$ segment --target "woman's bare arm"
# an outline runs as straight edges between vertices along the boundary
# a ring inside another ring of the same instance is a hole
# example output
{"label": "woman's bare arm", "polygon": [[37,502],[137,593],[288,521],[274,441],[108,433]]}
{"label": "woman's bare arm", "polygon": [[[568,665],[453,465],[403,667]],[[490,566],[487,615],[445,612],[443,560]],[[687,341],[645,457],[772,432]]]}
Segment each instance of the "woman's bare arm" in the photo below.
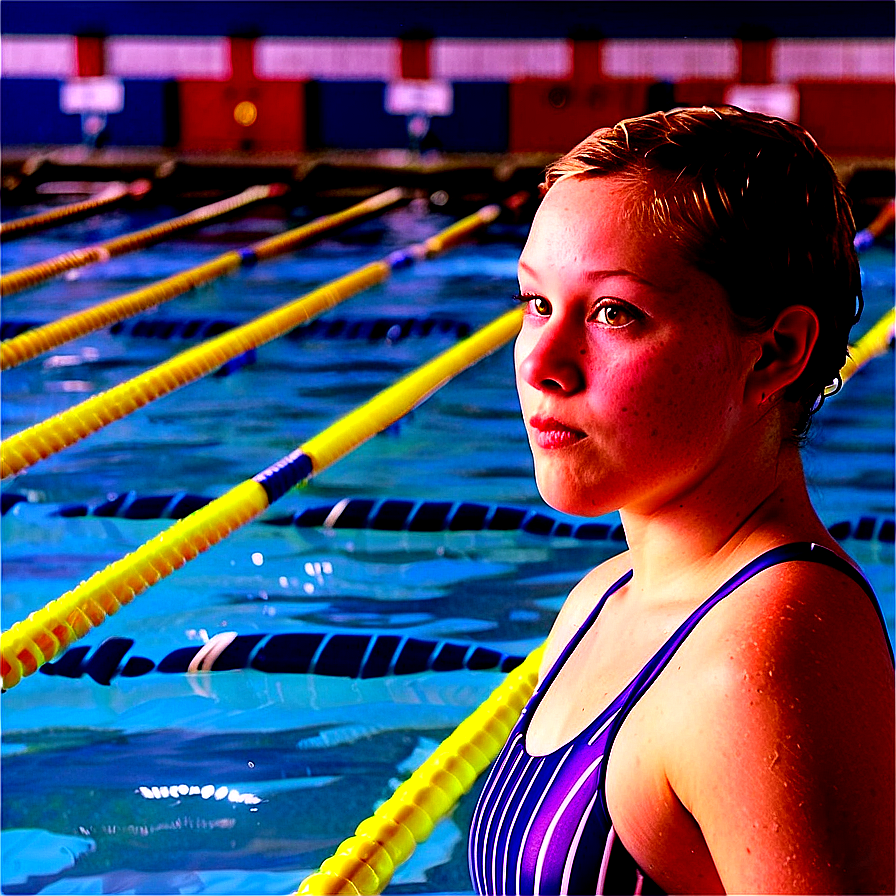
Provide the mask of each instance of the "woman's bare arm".
{"label": "woman's bare arm", "polygon": [[764,573],[739,591],[738,600],[728,603],[713,628],[725,632],[698,674],[702,696],[683,711],[666,769],[673,790],[699,824],[725,889],[730,893],[890,893],[894,890],[894,715],[893,671],[879,622],[866,594],[846,577],[823,567],[789,564]]}

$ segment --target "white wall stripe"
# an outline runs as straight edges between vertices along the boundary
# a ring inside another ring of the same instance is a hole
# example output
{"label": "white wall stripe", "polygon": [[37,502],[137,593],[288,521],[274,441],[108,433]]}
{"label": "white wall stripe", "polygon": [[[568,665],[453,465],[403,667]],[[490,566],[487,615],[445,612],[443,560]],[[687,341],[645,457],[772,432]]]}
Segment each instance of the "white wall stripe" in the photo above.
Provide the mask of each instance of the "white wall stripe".
{"label": "white wall stripe", "polygon": [[889,39],[779,39],[773,44],[771,66],[774,80],[783,82],[814,79],[823,80],[854,81],[873,80],[892,81],[896,72],[894,61],[894,42]]}
{"label": "white wall stripe", "polygon": [[261,38],[255,44],[255,67],[257,76],[262,79],[279,80],[372,80],[391,81],[400,77],[400,43],[394,39],[317,39]]}
{"label": "white wall stripe", "polygon": [[434,39],[429,50],[432,78],[455,81],[509,81],[532,77],[566,79],[572,74],[572,48],[569,41],[552,39],[445,39]]}
{"label": "white wall stripe", "polygon": [[534,896],[540,896],[541,880],[544,862],[554,833],[564,813],[572,801],[577,795],[587,780],[599,767],[603,759],[603,754],[589,765],[566,795],[554,815],[544,836],[536,863],[534,890]]}
{"label": "white wall stripe", "polygon": [[707,79],[734,80],[739,74],[739,56],[737,43],[733,40],[693,39],[648,39],[636,40],[620,39],[604,41],[601,50],[601,62],[603,73],[612,78],[663,80]]}
{"label": "white wall stripe", "polygon": [[0,39],[0,74],[4,77],[31,77],[64,79],[75,76],[77,69],[76,46],[74,36],[48,35],[23,36],[13,35],[3,35]]}
{"label": "white wall stripe", "polygon": [[[258,78],[278,80],[394,80],[400,76],[400,42],[395,39],[362,39],[260,38],[256,43],[255,71]],[[568,79],[572,74],[573,50],[571,41],[551,39],[444,39],[434,39],[430,48],[432,77],[453,81],[476,80],[510,81],[528,77]],[[678,80],[699,78],[736,80],[739,72],[738,41],[695,39],[605,40],[601,46],[603,74],[613,78],[662,79]],[[896,73],[893,41],[887,38],[823,39],[787,39],[772,41],[772,78],[780,83],[799,80],[892,81]],[[118,36],[109,38],[106,45],[107,73],[118,77],[227,80],[231,75],[229,41],[222,37],[188,37]],[[0,73],[4,77],[69,78],[76,74],[76,42],[70,35],[6,35],[0,37]]]}
{"label": "white wall stripe", "polygon": [[120,77],[139,79],[218,80],[229,80],[231,76],[230,40],[222,37],[203,38],[149,37],[113,37],[106,41],[106,65],[108,74]]}

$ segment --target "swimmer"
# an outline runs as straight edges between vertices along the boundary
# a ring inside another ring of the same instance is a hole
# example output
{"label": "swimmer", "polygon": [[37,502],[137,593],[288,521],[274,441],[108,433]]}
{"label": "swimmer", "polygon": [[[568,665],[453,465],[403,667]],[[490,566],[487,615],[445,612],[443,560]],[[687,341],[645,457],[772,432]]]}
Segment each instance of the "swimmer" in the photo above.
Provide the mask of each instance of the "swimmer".
{"label": "swimmer", "polygon": [[619,510],[629,549],[588,573],[566,599],[548,639],[538,687],[492,768],[471,821],[470,874],[477,893],[583,893],[892,894],[894,890],[894,674],[891,648],[874,595],[861,572],[827,531],[810,503],[799,452],[810,418],[844,362],[849,331],[863,307],[852,215],[830,162],[807,133],[794,124],[729,107],[657,112],[597,131],[548,169],[543,197],[518,266],[524,321],[514,349],[517,384],[540,493],[554,509],[589,517]]}

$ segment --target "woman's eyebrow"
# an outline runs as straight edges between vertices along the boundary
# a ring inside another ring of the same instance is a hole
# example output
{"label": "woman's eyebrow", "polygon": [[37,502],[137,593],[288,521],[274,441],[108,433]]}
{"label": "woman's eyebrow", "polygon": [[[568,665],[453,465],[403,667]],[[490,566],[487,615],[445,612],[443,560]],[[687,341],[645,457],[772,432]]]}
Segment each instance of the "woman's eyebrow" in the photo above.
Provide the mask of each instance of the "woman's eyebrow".
{"label": "woman's eyebrow", "polygon": [[634,280],[638,282],[657,289],[657,285],[651,281],[633,272],[626,269],[615,269],[613,270],[600,270],[586,271],[584,274],[585,279],[589,281],[598,281],[615,277],[622,277]]}
{"label": "woman's eyebrow", "polygon": [[[660,288],[657,284],[627,269],[615,269],[611,270],[593,270],[584,272],[583,276],[587,280],[593,282],[599,281],[616,277],[623,277],[634,280],[655,289]],[[525,273],[536,279],[538,275],[534,268],[533,268],[524,261],[520,261],[518,265],[518,269],[521,273]]]}

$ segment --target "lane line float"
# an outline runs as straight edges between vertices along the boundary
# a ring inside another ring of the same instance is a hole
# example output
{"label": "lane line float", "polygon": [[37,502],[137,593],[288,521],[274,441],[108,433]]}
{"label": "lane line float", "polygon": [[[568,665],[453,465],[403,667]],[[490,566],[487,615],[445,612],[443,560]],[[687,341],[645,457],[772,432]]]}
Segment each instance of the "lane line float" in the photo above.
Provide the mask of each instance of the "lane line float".
{"label": "lane line float", "polygon": [[463,219],[425,241],[392,253],[384,259],[366,265],[215,338],[178,354],[164,363],[3,440],[0,444],[0,473],[4,480],[53,455],[143,406],[220,368],[228,362],[282,335],[302,323],[362,291],[387,279],[394,270],[433,256],[455,245],[472,232],[496,219],[500,208],[492,204]]}
{"label": "lane line float", "polygon": [[[621,524],[605,522],[580,522],[575,519],[564,519],[542,509],[464,501],[452,502],[387,498],[377,499],[353,497],[302,509],[288,515],[264,518],[261,522],[267,525],[290,526],[300,529],[317,528],[425,533],[490,531],[495,532],[519,531],[534,536],[583,540],[624,542],[625,534]],[[143,495],[131,491],[115,495],[95,504],[78,503],[62,505],[49,515],[66,518],[93,517],[128,519],[181,519],[211,502],[214,498],[184,492],[156,495]],[[853,521],[843,519],[828,526],[828,530],[837,541],[856,540],[893,544],[896,539],[896,523],[892,517],[864,515]],[[28,502],[28,495],[7,491],[0,496],[0,516],[19,504]]]}
{"label": "lane line float", "polygon": [[251,187],[236,195],[158,224],[93,245],[74,250],[0,276],[0,295],[8,296],[46,281],[64,272],[144,248],[168,238],[181,231],[198,226],[259,201],[283,195],[287,188],[281,184]]}
{"label": "lane line float", "polygon": [[408,413],[462,371],[509,342],[521,328],[522,308],[514,308],[393,384],[266,469],[180,521],[4,632],[0,638],[0,670],[4,689],[12,688],[145,590],[256,517],[297,484],[312,477]]}
{"label": "lane line float", "polygon": [[85,310],[64,316],[55,321],[35,327],[0,343],[0,370],[9,369],[52,349],[156,306],[234,271],[243,266],[248,267],[291,251],[335,229],[379,213],[410,198],[410,193],[400,188],[394,188],[335,213],[324,216],[280,234],[259,241],[241,249],[227,252],[203,263],[139,289],[107,300]]}
{"label": "lane line float", "polygon": [[113,207],[129,196],[133,198],[142,198],[151,188],[151,182],[145,179],[141,179],[129,184],[118,182],[108,183],[106,187],[87,200],[71,203],[61,207],[0,223],[0,240],[5,241],[38,231],[62,225]]}
{"label": "lane line float", "polygon": [[374,814],[360,823],[352,836],[341,843],[332,856],[323,862],[318,871],[306,877],[295,892],[297,896],[308,894],[378,894],[388,885],[396,868],[410,857],[417,845],[427,839],[438,822],[449,813],[497,755],[535,687],[543,649],[541,645],[531,652],[521,665],[508,674],[485,701],[455,729]]}
{"label": "lane line float", "polygon": [[251,670],[272,674],[310,674],[361,679],[458,670],[509,672],[523,662],[524,657],[493,649],[480,644],[428,639],[388,633],[316,632],[239,634],[231,631],[218,633],[202,644],[178,648],[170,652],[157,663],[146,657],[128,654],[135,643],[132,638],[110,637],[93,649],[88,645],[73,647],[58,658],[39,667],[42,674],[75,679],[86,675],[106,687],[116,677],[135,678],[154,671],[165,674]]}
{"label": "lane line float", "polygon": [[893,348],[896,324],[896,306],[882,316],[854,345],[850,346],[847,360],[840,372],[841,381],[845,383],[871,360],[880,356]]}

